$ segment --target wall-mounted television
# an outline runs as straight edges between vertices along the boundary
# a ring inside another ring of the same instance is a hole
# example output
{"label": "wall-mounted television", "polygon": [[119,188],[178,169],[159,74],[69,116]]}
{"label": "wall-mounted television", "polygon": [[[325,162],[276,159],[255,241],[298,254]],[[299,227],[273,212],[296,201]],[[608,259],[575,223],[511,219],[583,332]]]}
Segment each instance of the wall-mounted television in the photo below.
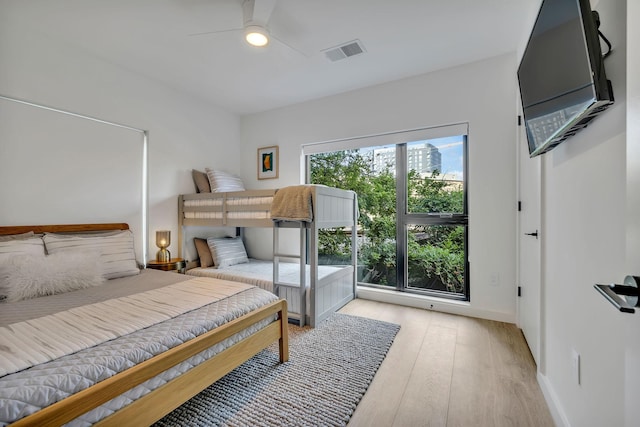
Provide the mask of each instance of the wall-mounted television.
{"label": "wall-mounted television", "polygon": [[517,72],[530,155],[534,157],[550,150],[585,127],[614,101],[611,83],[606,77],[599,35],[599,15],[591,9],[589,0],[543,0],[530,37]]}

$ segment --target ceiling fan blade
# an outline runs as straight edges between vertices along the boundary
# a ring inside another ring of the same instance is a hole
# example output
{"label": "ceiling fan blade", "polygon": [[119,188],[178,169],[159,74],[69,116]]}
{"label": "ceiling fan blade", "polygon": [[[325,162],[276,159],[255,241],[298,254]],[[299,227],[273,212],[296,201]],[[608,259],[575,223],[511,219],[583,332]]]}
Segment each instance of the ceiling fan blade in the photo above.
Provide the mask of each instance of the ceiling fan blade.
{"label": "ceiling fan blade", "polygon": [[259,25],[264,27],[266,26],[275,7],[277,0],[243,0],[243,10],[244,26],[253,25]]}
{"label": "ceiling fan blade", "polygon": [[292,50],[307,58],[311,56],[291,45],[283,40],[277,37],[271,33],[271,37],[273,38],[280,43]]}
{"label": "ceiling fan blade", "polygon": [[242,28],[233,28],[235,29],[220,30],[203,32],[188,34],[188,36],[198,36],[223,33],[231,32],[235,32],[243,30]]}

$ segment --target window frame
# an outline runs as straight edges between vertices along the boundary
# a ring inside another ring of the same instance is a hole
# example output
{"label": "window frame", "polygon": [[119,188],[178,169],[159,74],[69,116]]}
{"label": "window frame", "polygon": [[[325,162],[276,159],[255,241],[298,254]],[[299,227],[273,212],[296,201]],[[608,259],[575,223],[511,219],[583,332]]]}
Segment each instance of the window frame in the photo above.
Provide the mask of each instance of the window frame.
{"label": "window frame", "polygon": [[[303,161],[305,182],[310,183],[310,156],[316,154],[380,146],[396,145],[396,287],[360,282],[357,285],[388,290],[392,289],[401,292],[439,297],[453,300],[470,301],[469,225],[468,202],[468,152],[469,124],[465,122],[446,125],[423,128],[321,142],[302,145],[301,157]],[[407,176],[408,172],[407,141],[430,140],[453,136],[463,136],[463,213],[408,213],[408,187]],[[464,294],[408,287],[408,224],[414,225],[464,225]]]}
{"label": "window frame", "polygon": [[[398,267],[396,271],[396,291],[442,297],[449,299],[470,301],[469,259],[468,254],[468,222],[469,218],[468,211],[468,134],[460,135],[463,139],[463,213],[410,213],[408,203],[408,184],[407,177],[409,172],[408,168],[407,143],[396,144],[396,262]],[[409,225],[441,225],[452,226],[459,225],[464,226],[464,252],[465,256],[464,279],[464,294],[408,287],[408,232]]]}

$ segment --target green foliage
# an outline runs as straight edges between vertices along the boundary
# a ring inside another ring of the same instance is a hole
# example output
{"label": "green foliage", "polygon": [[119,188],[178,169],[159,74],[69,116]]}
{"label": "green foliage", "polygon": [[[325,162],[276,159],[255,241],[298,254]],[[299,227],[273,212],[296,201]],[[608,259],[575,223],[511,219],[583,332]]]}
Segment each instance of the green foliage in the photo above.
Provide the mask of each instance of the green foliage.
{"label": "green foliage", "polygon": [[388,240],[377,244],[362,244],[359,249],[359,260],[362,270],[362,277],[358,280],[367,283],[390,286],[396,286],[397,281],[396,276],[396,246],[395,241]]}
{"label": "green foliage", "polygon": [[[361,153],[355,150],[318,154],[311,157],[311,182],[355,191],[358,195],[360,213],[359,224],[359,262],[361,269],[361,281],[374,284],[396,286],[396,182],[394,174],[387,168],[382,171],[374,171],[372,153]],[[410,286],[423,288],[447,290],[451,292],[464,292],[464,226],[431,226],[415,225],[409,231],[409,242],[408,253]],[[438,171],[434,171],[430,176],[422,177],[415,171],[408,173],[408,208],[411,213],[460,213],[464,211],[464,197],[463,190],[442,179]],[[349,235],[343,230],[322,231],[319,235],[320,253],[346,257],[349,246]]]}
{"label": "green foliage", "polygon": [[440,178],[437,170],[432,172],[431,176],[422,178],[415,170],[411,170],[408,175],[408,204],[409,212],[416,213],[462,213],[464,210],[463,200],[464,194],[462,189],[448,189],[450,183]]}
{"label": "green foliage", "polygon": [[421,244],[415,241],[410,241],[408,254],[409,264],[409,277],[410,281],[409,286],[421,288],[444,290],[451,292],[460,293],[464,292],[464,251],[457,251],[444,247],[428,244]]}

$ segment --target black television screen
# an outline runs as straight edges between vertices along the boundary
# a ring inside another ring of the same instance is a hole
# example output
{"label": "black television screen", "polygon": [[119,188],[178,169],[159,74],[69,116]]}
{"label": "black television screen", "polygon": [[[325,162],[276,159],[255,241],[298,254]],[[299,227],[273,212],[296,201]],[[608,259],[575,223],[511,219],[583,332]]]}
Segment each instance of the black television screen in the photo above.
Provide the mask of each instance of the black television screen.
{"label": "black television screen", "polygon": [[610,83],[606,78],[598,31],[598,15],[591,11],[589,0],[543,0],[542,4],[518,69],[518,78],[530,156],[535,156],[548,151],[583,128],[601,112],[613,103],[613,94]]}

